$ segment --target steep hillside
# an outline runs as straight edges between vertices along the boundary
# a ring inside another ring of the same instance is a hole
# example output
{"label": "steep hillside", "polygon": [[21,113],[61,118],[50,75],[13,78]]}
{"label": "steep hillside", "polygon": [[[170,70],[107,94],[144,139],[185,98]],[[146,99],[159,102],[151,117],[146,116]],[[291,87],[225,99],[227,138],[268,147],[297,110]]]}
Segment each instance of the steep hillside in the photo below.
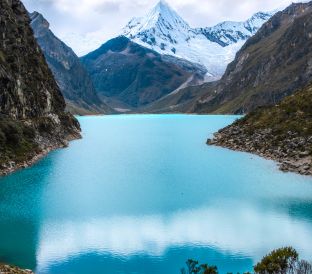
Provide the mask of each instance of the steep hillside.
{"label": "steep hillside", "polygon": [[261,108],[251,113],[227,128],[223,129],[216,134],[213,140],[208,140],[209,144],[219,145],[236,150],[240,150],[255,153],[268,158],[276,160],[281,163],[281,169],[287,171],[293,171],[312,176],[312,84],[295,93],[283,99],[279,105],[272,107]]}
{"label": "steep hillside", "polygon": [[81,64],[79,59],[72,49],[65,44],[54,35],[49,28],[49,24],[45,18],[39,13],[35,12],[30,15],[32,21],[31,24],[33,30],[36,38],[45,56],[47,62],[66,100],[68,108],[72,113],[77,114],[108,113],[112,111],[107,105],[99,99],[95,91],[95,89],[91,80],[83,65]]}
{"label": "steep hillside", "polygon": [[312,2],[304,3],[293,4],[283,11],[276,14],[257,32],[255,36],[251,37],[237,54],[235,59],[228,67],[225,73],[216,88],[211,89],[207,88],[207,95],[200,98],[189,112],[206,113],[246,113],[255,109],[259,106],[273,105],[281,101],[285,96],[292,94],[295,90],[308,84],[312,79]]}
{"label": "steep hillside", "polygon": [[103,98],[107,97],[111,100],[119,101],[123,104],[123,108],[134,109],[151,103],[172,92],[187,82],[189,84],[194,84],[203,81],[206,70],[199,65],[195,65],[185,60],[178,59],[171,56],[163,56],[151,50],[132,42],[124,36],[120,36],[107,42],[95,51],[81,58],[81,60],[87,69],[93,81],[99,95]]}
{"label": "steep hillside", "polygon": [[28,15],[22,3],[18,0],[0,1],[0,35],[2,39],[0,43],[0,175],[29,164],[52,149],[67,145],[67,141],[80,137],[80,130],[78,122],[72,115],[65,112],[65,101],[46,63],[43,55],[33,35]]}
{"label": "steep hillside", "polygon": [[124,29],[123,34],[134,42],[158,52],[158,53],[170,55],[187,60],[194,63],[198,63],[206,67],[208,73],[207,75],[211,81],[221,78],[227,66],[234,58],[236,53],[247,39],[256,33],[256,31],[273,15],[270,13],[264,13],[260,12],[254,15],[245,22],[223,22],[213,27],[201,28],[193,28],[173,9],[165,1],[161,0],[146,16],[139,18],[133,18]]}
{"label": "steep hillside", "polygon": [[146,106],[140,108],[138,112],[145,113],[187,113],[191,109],[192,109],[194,105],[194,101],[198,98],[202,96],[207,95],[207,89],[213,89],[217,84],[217,82],[209,82],[203,84],[199,86],[190,86],[186,88],[183,87],[174,91],[154,102]]}

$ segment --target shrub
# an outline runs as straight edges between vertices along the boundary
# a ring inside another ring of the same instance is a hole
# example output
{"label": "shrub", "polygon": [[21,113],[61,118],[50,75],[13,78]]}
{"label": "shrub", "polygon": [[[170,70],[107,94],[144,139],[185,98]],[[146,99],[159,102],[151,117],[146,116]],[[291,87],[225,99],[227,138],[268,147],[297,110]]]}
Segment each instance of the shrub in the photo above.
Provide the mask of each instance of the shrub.
{"label": "shrub", "polygon": [[215,266],[210,266],[206,264],[198,265],[199,263],[200,262],[190,259],[186,262],[187,268],[187,272],[185,268],[182,268],[181,271],[182,274],[218,274],[217,267]]}
{"label": "shrub", "polygon": [[273,251],[269,254],[264,257],[254,268],[255,273],[264,274],[286,274],[289,270],[293,270],[295,267],[295,265],[298,260],[298,254],[296,250],[291,247],[287,247],[285,248],[281,248]]}
{"label": "shrub", "polygon": [[[276,249],[264,257],[254,268],[255,274],[312,274],[312,266],[309,262],[302,260],[300,261],[297,251],[291,247],[286,247],[284,248]],[[186,262],[187,268],[188,269],[182,268],[181,271],[182,274],[218,274],[217,266],[210,266],[206,264],[198,265],[198,261],[190,259]],[[248,272],[244,274],[252,274]],[[227,274],[232,274],[231,272]]]}

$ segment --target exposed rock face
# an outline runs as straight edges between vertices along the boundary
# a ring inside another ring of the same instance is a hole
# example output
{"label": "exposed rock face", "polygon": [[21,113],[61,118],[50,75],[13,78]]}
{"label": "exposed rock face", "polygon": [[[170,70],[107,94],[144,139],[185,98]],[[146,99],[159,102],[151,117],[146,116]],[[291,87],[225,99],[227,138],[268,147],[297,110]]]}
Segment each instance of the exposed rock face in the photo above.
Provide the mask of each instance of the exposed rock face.
{"label": "exposed rock face", "polygon": [[73,51],[73,50],[55,36],[49,28],[49,23],[39,12],[34,12],[30,14],[31,20],[31,26],[34,32],[36,38],[45,56],[47,63],[52,71],[61,91],[65,98],[69,109],[75,114],[108,113],[112,111],[105,103],[100,100],[96,93],[92,82],[87,72],[77,56]]}
{"label": "exposed rock face", "polygon": [[135,109],[153,102],[166,95],[174,91],[187,81],[195,83],[203,80],[206,73],[206,69],[198,65],[193,64],[185,60],[178,59],[171,56],[163,56],[151,50],[132,42],[124,36],[120,36],[107,42],[97,50],[81,58],[82,61],[91,76],[97,91],[100,96],[116,100],[126,105],[130,109]]}
{"label": "exposed rock face", "polygon": [[306,175],[312,175],[312,84],[291,96],[285,98],[278,106],[263,108],[251,113],[242,119],[215,134],[214,140],[208,140],[208,144],[221,146],[236,150],[251,152],[267,158],[275,160],[280,163],[280,168],[285,171],[291,171]]}
{"label": "exposed rock face", "polygon": [[17,267],[6,265],[1,265],[0,263],[0,274],[32,274],[34,273],[30,270],[24,270]]}
{"label": "exposed rock face", "polygon": [[237,54],[235,59],[228,67],[224,75],[216,87],[207,89],[205,96],[202,96],[192,108],[189,112],[206,113],[247,113],[255,109],[260,106],[273,105],[281,101],[284,97],[294,93],[298,88],[302,88],[312,80],[312,2],[304,3],[293,4],[283,11],[276,14],[266,23],[262,27],[255,35],[249,39]]}
{"label": "exposed rock face", "polygon": [[66,145],[69,140],[80,137],[80,129],[78,121],[70,114],[65,112],[65,101],[58,87],[39,47],[33,35],[27,11],[19,0],[1,0],[0,5],[0,127],[0,174],[31,163],[37,157],[54,148]]}

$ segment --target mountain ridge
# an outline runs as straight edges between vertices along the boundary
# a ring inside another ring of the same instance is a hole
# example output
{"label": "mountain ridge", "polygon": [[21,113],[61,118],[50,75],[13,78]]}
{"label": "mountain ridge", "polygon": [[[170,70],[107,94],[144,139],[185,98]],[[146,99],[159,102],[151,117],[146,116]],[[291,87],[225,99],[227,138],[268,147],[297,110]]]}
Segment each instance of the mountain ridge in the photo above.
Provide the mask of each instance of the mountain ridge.
{"label": "mountain ridge", "polygon": [[248,39],[236,56],[235,60],[229,64],[225,73],[215,88],[206,90],[206,94],[196,101],[190,112],[207,113],[234,113],[238,114],[247,113],[254,110],[259,106],[272,105],[276,104],[282,100],[285,96],[290,95],[298,89],[308,84],[312,78],[312,25],[310,20],[312,13],[312,2],[292,4],[284,10],[279,12],[260,28],[256,35]]}
{"label": "mountain ridge", "polygon": [[112,100],[120,101],[122,104],[126,104],[125,108],[131,110],[154,101],[171,92],[178,88],[192,77],[190,81],[194,83],[203,82],[206,73],[206,69],[200,66],[187,61],[170,56],[164,56],[154,51],[133,42],[125,36],[120,36],[108,41],[96,50],[81,58],[82,62],[86,68],[94,82],[97,92],[103,98],[108,97]]}
{"label": "mountain ridge", "polygon": [[67,146],[69,141],[80,138],[80,126],[77,120],[70,114],[65,111],[65,101],[46,62],[42,52],[34,37],[30,24],[30,19],[24,6],[20,0],[12,0],[10,1],[0,1],[0,36],[4,38],[0,44],[0,175],[4,175],[17,169],[30,165],[54,149]]}
{"label": "mountain ridge", "polygon": [[45,56],[47,62],[66,100],[67,108],[68,109],[75,114],[100,114],[111,113],[112,111],[109,107],[102,102],[97,95],[90,77],[74,51],[58,38],[54,34],[50,29],[49,23],[43,16],[43,15],[37,12],[29,13],[31,20],[31,25],[35,35],[36,40],[37,40]]}
{"label": "mountain ridge", "polygon": [[[174,56],[185,59],[189,61],[203,65],[207,68],[209,80],[216,80],[220,78],[225,70],[227,64],[233,60],[236,53],[242,45],[244,41],[255,33],[260,27],[265,22],[272,16],[272,13],[259,12],[245,22],[224,22],[209,28],[191,28],[189,24],[174,10],[165,1],[160,1],[145,17],[133,18],[126,26],[123,30],[122,34],[138,44],[154,50],[161,54],[165,54]],[[226,25],[227,28],[221,28]]]}

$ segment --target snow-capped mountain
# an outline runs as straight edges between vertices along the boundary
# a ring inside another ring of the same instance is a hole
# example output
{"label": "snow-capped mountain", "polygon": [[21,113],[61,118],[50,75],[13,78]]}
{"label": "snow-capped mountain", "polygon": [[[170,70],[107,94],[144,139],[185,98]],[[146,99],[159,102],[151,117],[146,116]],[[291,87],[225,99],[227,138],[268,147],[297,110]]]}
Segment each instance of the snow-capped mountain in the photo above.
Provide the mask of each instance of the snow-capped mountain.
{"label": "snow-capped mountain", "polygon": [[141,45],[154,50],[162,54],[171,55],[204,65],[207,69],[210,80],[219,79],[225,71],[227,65],[234,59],[236,53],[247,39],[257,32],[257,30],[274,14],[259,12],[245,22],[223,22],[213,27],[203,28],[193,28],[180,16],[163,0],[161,0],[145,17],[137,18],[133,18],[123,30],[123,35],[135,42]]}
{"label": "snow-capped mountain", "polygon": [[268,20],[269,20],[274,13],[269,13],[259,12],[254,14],[251,18],[244,22],[225,21],[216,25],[216,26],[204,28],[200,28],[196,30],[198,34],[202,34],[206,36],[208,40],[215,42],[224,47],[246,40],[257,32],[262,25]]}

